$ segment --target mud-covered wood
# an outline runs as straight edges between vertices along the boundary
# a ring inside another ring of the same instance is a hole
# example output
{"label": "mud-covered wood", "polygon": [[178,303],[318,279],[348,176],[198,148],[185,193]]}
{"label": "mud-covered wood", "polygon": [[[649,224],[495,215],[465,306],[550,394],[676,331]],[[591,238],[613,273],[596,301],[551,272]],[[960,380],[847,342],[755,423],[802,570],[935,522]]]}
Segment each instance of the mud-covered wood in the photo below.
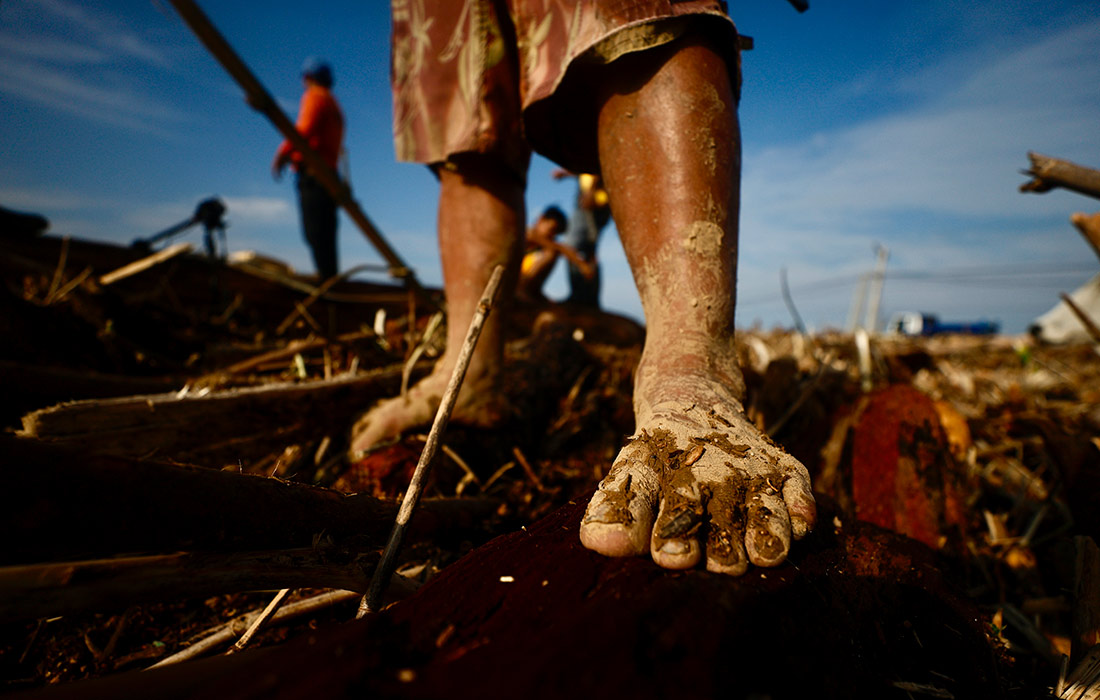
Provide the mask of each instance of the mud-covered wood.
{"label": "mud-covered wood", "polygon": [[854,521],[831,525],[836,512],[824,507],[822,526],[796,547],[789,564],[735,578],[700,571],[663,571],[644,558],[608,559],[583,549],[577,540],[582,504],[566,506],[534,526],[490,542],[441,573],[410,598],[365,621],[319,631],[277,650],[189,664],[189,674],[149,672],[75,685],[53,697],[109,697],[111,693],[177,698],[211,696],[230,698],[274,697],[523,698],[906,697],[905,689],[937,690],[939,697],[1000,697],[998,677],[975,610],[959,597],[923,544]]}
{"label": "mud-covered wood", "polygon": [[1028,156],[1032,166],[1025,173],[1031,175],[1033,179],[1019,187],[1021,192],[1029,192],[1044,193],[1058,187],[1068,189],[1082,194],[1100,199],[1100,171],[1068,161],[1043,155],[1029,151]]}
{"label": "mud-covered wood", "polygon": [[[0,482],[0,531],[11,533],[0,551],[0,565],[110,556],[122,553],[192,551],[237,551],[309,547],[319,540],[362,551],[382,548],[396,516],[397,503],[275,479],[191,466],[86,454],[79,449],[44,445],[31,440],[0,436]],[[409,540],[469,538],[476,541],[497,504],[489,499],[428,499],[421,505],[412,522]]]}

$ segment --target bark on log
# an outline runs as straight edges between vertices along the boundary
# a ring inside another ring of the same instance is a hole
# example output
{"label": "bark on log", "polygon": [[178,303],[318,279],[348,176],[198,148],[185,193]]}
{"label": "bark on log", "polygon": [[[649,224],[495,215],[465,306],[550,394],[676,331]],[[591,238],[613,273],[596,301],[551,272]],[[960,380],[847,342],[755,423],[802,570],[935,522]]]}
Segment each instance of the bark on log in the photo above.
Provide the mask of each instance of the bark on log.
{"label": "bark on log", "polygon": [[1082,194],[1100,199],[1100,171],[1063,160],[1046,156],[1030,151],[1028,155],[1032,167],[1024,173],[1032,176],[1032,180],[1020,186],[1020,192],[1029,192],[1044,193],[1059,186]]}
{"label": "bark on log", "polygon": [[201,395],[189,394],[181,397],[173,393],[73,402],[38,410],[24,416],[21,435],[57,443],[78,445],[89,452],[131,457],[167,457],[217,467],[243,459],[250,459],[271,453],[274,440],[286,444],[347,430],[353,415],[380,398],[396,393],[400,385],[401,367],[380,369],[362,376],[244,388]]}
{"label": "bark on log", "polygon": [[318,631],[283,647],[197,662],[181,668],[128,674],[51,690],[51,697],[258,697],[528,698],[789,697],[891,697],[918,688],[937,697],[1001,697],[996,670],[977,612],[947,584],[928,549],[916,542],[855,521],[832,526],[836,511],[823,506],[818,530],[795,546],[791,563],[736,578],[695,570],[666,572],[645,558],[605,558],[584,549],[577,539],[583,504],[580,500],[527,529],[492,541],[442,572],[412,597],[364,621]]}
{"label": "bark on log", "polygon": [[1079,212],[1073,214],[1070,218],[1071,222],[1080,232],[1093,249],[1099,258],[1100,256],[1100,212],[1089,215]]}
{"label": "bark on log", "polygon": [[334,588],[365,591],[378,559],[378,553],[353,554],[340,550],[307,548],[303,549],[221,554],[189,553],[4,567],[0,567],[0,622],[111,610],[135,604],[208,596],[242,591],[287,588]]}
{"label": "bark on log", "polygon": [[[382,547],[396,517],[397,503],[378,500],[365,494],[347,495],[336,491],[275,479],[187,466],[83,454],[82,450],[45,445],[31,440],[0,436],[0,531],[10,534],[0,552],[0,563],[7,564],[101,557],[124,553],[192,551],[238,551],[310,547],[320,537],[341,547],[360,550]],[[495,501],[476,499],[426,500],[413,518],[410,538],[448,542],[462,538],[478,541],[486,537],[487,523],[498,505]]]}

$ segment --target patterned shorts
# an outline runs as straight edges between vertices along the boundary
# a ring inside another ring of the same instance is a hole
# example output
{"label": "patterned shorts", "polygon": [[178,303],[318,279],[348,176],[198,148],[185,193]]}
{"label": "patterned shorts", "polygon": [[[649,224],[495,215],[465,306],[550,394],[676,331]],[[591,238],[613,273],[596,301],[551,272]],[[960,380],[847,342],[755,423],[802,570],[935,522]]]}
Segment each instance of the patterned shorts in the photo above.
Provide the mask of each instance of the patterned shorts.
{"label": "patterned shorts", "polygon": [[394,98],[394,136],[398,160],[435,164],[444,163],[454,155],[471,152],[494,154],[524,180],[531,148],[575,172],[599,172],[592,140],[577,139],[576,133],[595,126],[578,118],[577,97],[566,97],[571,80],[590,66],[609,63],[626,54],[665,44],[685,34],[706,31],[724,49],[735,81],[739,75],[739,56],[736,30],[718,0],[392,0],[393,34],[391,76]]}

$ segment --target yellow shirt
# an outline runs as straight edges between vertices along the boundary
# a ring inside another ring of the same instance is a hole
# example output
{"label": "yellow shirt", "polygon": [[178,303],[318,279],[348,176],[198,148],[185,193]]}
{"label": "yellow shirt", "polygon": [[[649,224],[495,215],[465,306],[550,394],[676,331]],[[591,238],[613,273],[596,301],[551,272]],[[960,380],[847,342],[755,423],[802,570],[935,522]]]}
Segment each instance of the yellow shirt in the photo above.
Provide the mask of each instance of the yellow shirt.
{"label": "yellow shirt", "polygon": [[582,192],[586,193],[591,192],[593,199],[597,207],[603,207],[607,205],[609,197],[607,191],[602,187],[597,185],[597,176],[593,174],[583,173],[578,176],[579,186]]}

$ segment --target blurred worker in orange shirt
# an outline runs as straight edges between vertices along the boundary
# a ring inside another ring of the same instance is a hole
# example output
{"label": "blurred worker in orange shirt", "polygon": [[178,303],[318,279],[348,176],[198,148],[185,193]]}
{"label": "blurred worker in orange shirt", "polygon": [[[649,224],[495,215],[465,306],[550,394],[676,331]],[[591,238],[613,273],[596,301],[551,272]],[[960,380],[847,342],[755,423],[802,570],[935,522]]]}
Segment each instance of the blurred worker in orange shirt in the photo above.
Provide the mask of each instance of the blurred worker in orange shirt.
{"label": "blurred worker in orange shirt", "polygon": [[[277,150],[272,166],[273,177],[278,181],[287,165],[291,164],[295,170],[303,234],[310,248],[319,278],[324,281],[338,273],[336,238],[338,218],[336,201],[303,163],[301,154],[295,151],[291,142],[284,140]],[[327,63],[315,58],[308,58],[301,69],[305,90],[301,98],[299,114],[296,126],[311,148],[318,152],[335,171],[343,148],[344,118],[340,107],[331,91],[333,83],[332,69]]]}

